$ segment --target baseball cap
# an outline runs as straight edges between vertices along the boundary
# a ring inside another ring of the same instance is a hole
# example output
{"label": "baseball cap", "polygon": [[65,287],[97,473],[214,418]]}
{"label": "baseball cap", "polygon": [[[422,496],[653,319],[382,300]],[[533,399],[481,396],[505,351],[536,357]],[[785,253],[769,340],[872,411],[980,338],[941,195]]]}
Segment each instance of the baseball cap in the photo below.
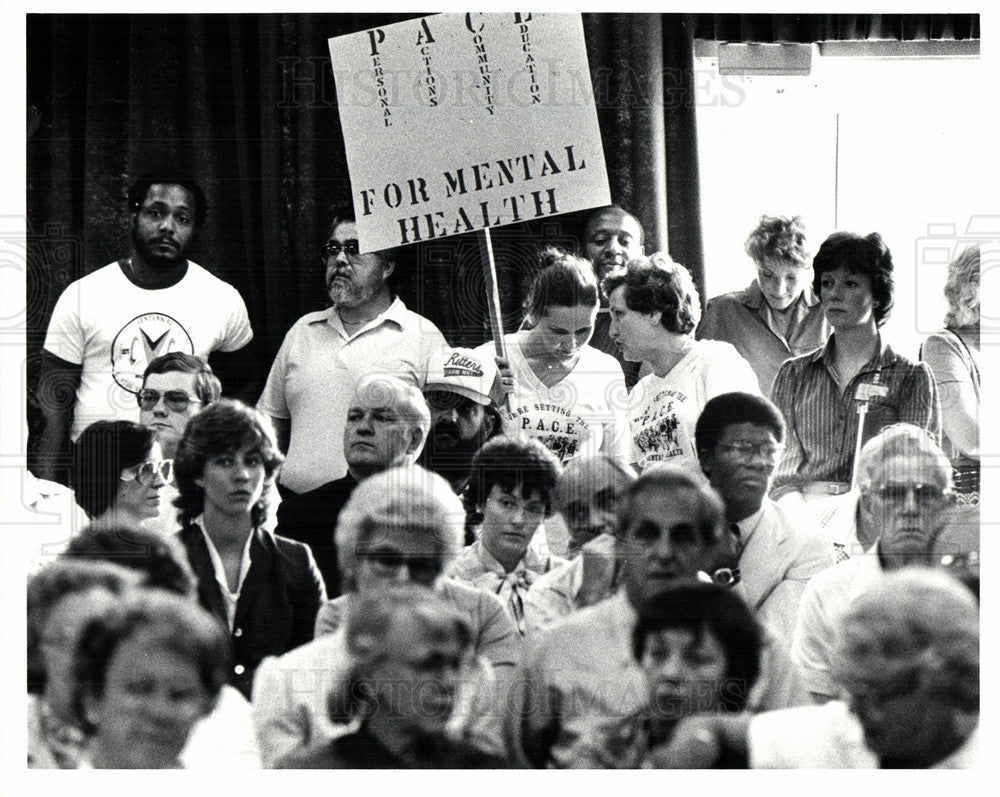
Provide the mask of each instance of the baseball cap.
{"label": "baseball cap", "polygon": [[452,392],[484,405],[489,405],[491,401],[490,394],[497,375],[497,367],[492,358],[485,358],[468,348],[444,348],[432,354],[429,360],[424,390],[440,390]]}

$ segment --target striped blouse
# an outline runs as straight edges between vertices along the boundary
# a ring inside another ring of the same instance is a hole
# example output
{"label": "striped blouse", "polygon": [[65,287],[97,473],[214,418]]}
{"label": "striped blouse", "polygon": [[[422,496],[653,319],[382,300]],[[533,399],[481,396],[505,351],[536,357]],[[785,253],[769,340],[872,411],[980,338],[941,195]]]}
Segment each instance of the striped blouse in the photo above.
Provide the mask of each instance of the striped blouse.
{"label": "striped blouse", "polygon": [[824,347],[784,362],[772,386],[772,399],[784,415],[787,426],[787,439],[783,457],[777,468],[771,496],[777,498],[812,481],[850,482],[858,427],[856,393],[860,385],[877,383],[885,388],[885,395],[871,397],[862,436],[865,442],[891,423],[904,422],[926,429],[940,443],[941,416],[937,391],[931,371],[926,364],[913,362],[897,353],[880,337],[880,349],[842,391],[832,374],[835,333]]}

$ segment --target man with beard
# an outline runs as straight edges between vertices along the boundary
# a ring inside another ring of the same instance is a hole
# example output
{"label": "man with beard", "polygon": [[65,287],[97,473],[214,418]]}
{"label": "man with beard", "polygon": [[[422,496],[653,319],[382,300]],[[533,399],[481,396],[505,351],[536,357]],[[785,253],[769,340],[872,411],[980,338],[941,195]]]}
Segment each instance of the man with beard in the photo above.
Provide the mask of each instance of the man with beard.
{"label": "man with beard", "polygon": [[253,336],[244,301],[236,289],[187,258],[187,254],[208,213],[204,194],[195,180],[146,174],[129,190],[132,254],[73,282],[58,299],[46,333],[38,391],[45,427],[39,439],[37,475],[55,480],[61,477],[60,460],[65,456],[69,438],[75,440],[86,426],[98,420],[140,420],[134,395],[141,389],[146,366],[153,358],[171,351],[181,351],[207,359],[211,353],[216,372],[220,369],[218,353],[230,354],[244,349]]}
{"label": "man with beard", "polygon": [[424,395],[431,413],[431,428],[419,461],[422,466],[443,476],[458,495],[462,495],[468,484],[473,456],[485,442],[501,431],[500,417],[491,397],[496,387],[497,367],[490,359],[480,357],[470,349],[446,348],[434,353],[428,363]]}
{"label": "man with beard", "polygon": [[342,477],[348,466],[341,449],[348,405],[360,380],[368,374],[392,375],[422,389],[429,355],[448,344],[433,322],[409,310],[392,291],[389,280],[396,267],[397,256],[394,251],[360,253],[355,221],[352,210],[342,210],[334,217],[327,240],[319,254],[325,266],[326,285],[333,307],[304,315],[289,330],[272,366],[257,407],[272,419],[286,458],[278,481],[283,494],[307,492]]}

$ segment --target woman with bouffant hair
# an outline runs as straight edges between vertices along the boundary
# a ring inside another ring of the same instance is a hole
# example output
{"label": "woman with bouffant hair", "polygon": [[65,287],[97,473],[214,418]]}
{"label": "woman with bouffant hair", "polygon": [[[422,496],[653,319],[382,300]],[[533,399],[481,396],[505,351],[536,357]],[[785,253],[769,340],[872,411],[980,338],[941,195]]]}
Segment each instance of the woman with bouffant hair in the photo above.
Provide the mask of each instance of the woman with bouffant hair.
{"label": "woman with bouffant hair", "polygon": [[291,753],[276,763],[278,768],[315,769],[456,769],[504,767],[505,762],[466,741],[449,738],[444,731],[459,699],[462,676],[471,659],[472,635],[468,623],[448,602],[424,586],[410,583],[355,595],[347,617],[346,641],[350,662],[347,674],[330,695],[329,710],[334,723],[356,723],[356,731]]}
{"label": "woman with bouffant hair", "polygon": [[709,300],[696,334],[697,339],[714,339],[731,343],[753,368],[763,391],[769,391],[778,370],[786,359],[808,352],[824,344],[830,332],[817,297],[811,287],[813,273],[806,241],[805,226],[801,217],[762,215],[758,225],[747,238],[744,249],[756,267],[756,277],[746,289],[717,296]]}
{"label": "woman with bouffant hair", "polygon": [[955,491],[961,503],[975,505],[979,503],[980,463],[979,459],[980,361],[980,246],[975,244],[965,248],[949,264],[944,293],[949,305],[944,328],[928,337],[921,348],[920,357],[933,371],[940,393],[942,409],[943,447],[952,463]]}
{"label": "woman with bouffant hair", "polygon": [[[513,382],[503,386],[510,390],[506,407],[502,407],[503,433],[510,436],[524,435],[535,439],[552,451],[563,463],[582,455],[608,454],[625,464],[628,453],[627,429],[622,409],[626,392],[621,368],[614,358],[590,346],[599,305],[599,290],[590,262],[550,246],[540,253],[541,269],[535,276],[527,299],[525,325],[515,333],[504,336],[508,361]],[[496,352],[492,340],[476,349],[477,355],[492,358]]]}
{"label": "woman with bouffant hair", "polygon": [[182,768],[181,754],[196,723],[212,711],[228,676],[231,652],[223,629],[204,610],[185,599],[158,589],[138,589],[130,596],[91,618],[80,632],[74,652],[72,670],[73,706],[77,721],[89,738],[83,767],[107,769],[155,769]]}
{"label": "woman with bouffant hair", "polygon": [[834,331],[825,347],[785,362],[772,387],[772,399],[784,415],[789,433],[783,457],[776,470],[772,498],[796,493],[800,500],[844,493],[851,487],[860,418],[865,419],[861,435],[862,444],[890,424],[904,422],[923,428],[937,438],[940,430],[940,407],[933,377],[926,364],[916,364],[892,350],[880,331],[893,306],[893,263],[890,251],[878,232],[863,236],[847,232],[835,232],[823,242],[813,261],[814,285],[825,315]]}
{"label": "woman with bouffant hair", "polygon": [[270,421],[258,411],[237,401],[221,398],[190,420],[180,441],[175,459],[182,542],[198,581],[199,601],[231,631],[236,661],[230,683],[249,697],[254,670],[266,655],[279,655],[312,639],[316,612],[326,593],[322,579],[308,546],[274,534],[261,526],[266,513],[265,485],[271,483],[282,460]]}
{"label": "woman with bouffant hair", "polygon": [[625,268],[614,271],[602,281],[602,289],[608,298],[611,317],[610,335],[620,346],[625,358],[634,362],[647,362],[653,371],[638,382],[628,396],[628,419],[632,441],[630,461],[639,471],[664,462],[689,465],[698,470],[698,461],[694,443],[694,427],[701,410],[710,398],[723,393],[737,391],[760,394],[757,378],[747,361],[730,344],[722,341],[694,339],[694,332],[701,317],[700,297],[688,270],[665,254],[660,252],[630,261]]}

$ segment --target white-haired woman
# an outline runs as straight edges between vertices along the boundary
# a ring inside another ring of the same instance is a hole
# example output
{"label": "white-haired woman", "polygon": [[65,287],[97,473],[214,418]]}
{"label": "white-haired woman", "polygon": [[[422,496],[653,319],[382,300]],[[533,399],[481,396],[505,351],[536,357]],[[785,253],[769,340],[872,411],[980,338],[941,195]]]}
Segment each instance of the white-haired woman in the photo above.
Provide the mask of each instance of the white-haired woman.
{"label": "white-haired woman", "polygon": [[346,640],[350,662],[347,677],[330,693],[329,708],[334,721],[355,723],[355,731],[292,753],[278,762],[278,768],[313,769],[399,769],[422,768],[444,769],[501,768],[506,762],[468,741],[451,739],[446,730],[460,696],[463,671],[471,659],[472,637],[468,623],[448,602],[420,584],[397,584],[377,591],[361,593],[354,598],[347,622]]}
{"label": "white-haired woman", "polygon": [[944,293],[949,305],[944,328],[928,337],[921,349],[920,358],[930,366],[936,380],[940,396],[945,450],[953,466],[956,495],[962,503],[979,504],[980,463],[979,458],[980,359],[980,249],[978,244],[964,248],[949,265]]}

